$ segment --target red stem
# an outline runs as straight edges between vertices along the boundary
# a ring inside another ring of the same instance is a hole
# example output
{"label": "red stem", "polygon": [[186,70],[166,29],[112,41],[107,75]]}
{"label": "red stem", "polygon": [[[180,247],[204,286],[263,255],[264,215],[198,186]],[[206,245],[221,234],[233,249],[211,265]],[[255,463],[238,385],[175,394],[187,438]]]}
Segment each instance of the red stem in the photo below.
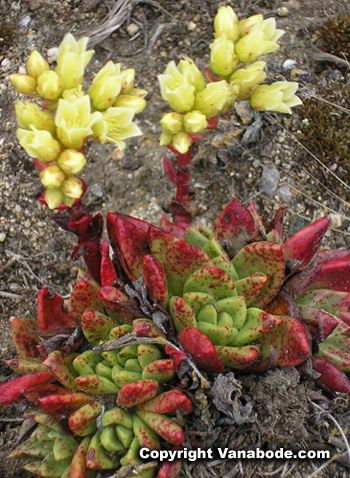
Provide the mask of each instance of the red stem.
{"label": "red stem", "polygon": [[177,177],[177,181],[176,188],[177,186],[176,197],[176,201],[181,204],[187,208],[189,205],[191,200],[190,189],[190,168],[192,157],[192,148],[187,153],[183,154],[178,154],[176,171]]}

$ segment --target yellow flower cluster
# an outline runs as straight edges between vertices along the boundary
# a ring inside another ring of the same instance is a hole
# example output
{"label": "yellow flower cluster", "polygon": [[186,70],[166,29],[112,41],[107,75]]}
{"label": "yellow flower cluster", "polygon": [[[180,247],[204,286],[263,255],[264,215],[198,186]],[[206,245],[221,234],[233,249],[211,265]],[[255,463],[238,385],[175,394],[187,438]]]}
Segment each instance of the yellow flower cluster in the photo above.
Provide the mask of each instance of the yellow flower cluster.
{"label": "yellow flower cluster", "polygon": [[69,207],[83,194],[83,182],[75,176],[82,171],[86,161],[82,149],[89,136],[102,143],[114,143],[121,149],[125,148],[125,139],[142,134],[140,128],[133,122],[135,115],[143,110],[146,104],[145,98],[147,91],[134,88],[134,79],[135,73],[133,69],[121,70],[121,65],[109,61],[96,75],[86,94],[83,89],[84,70],[94,53],[93,49],[86,51],[88,40],[86,36],[77,42],[71,34],[67,34],[58,49],[55,69],[51,70],[46,60],[36,51],[32,52],[26,64],[27,74],[10,74],[10,79],[19,93],[43,100],[41,107],[34,103],[17,101],[15,108],[18,126],[17,137],[21,145],[30,156],[47,165],[40,173],[41,182],[46,189],[45,199],[50,209],[58,208],[62,203]]}
{"label": "yellow flower cluster", "polygon": [[261,111],[274,111],[291,113],[291,107],[302,103],[296,95],[297,83],[277,82],[271,85],[260,85],[267,78],[264,69],[267,63],[257,60],[262,54],[269,53],[279,48],[277,41],[285,32],[277,29],[275,19],[264,19],[261,14],[240,20],[230,6],[221,6],[214,20],[215,39],[210,46],[210,68],[219,77],[206,84],[204,77],[192,60],[186,57],[176,66],[174,62],[169,63],[164,74],[158,76],[162,96],[176,113],[166,113],[161,120],[162,133],[160,137],[160,145],[171,145],[181,154],[186,153],[193,144],[193,133],[202,133],[208,124],[207,119],[228,111],[236,100],[249,100],[252,107]]}

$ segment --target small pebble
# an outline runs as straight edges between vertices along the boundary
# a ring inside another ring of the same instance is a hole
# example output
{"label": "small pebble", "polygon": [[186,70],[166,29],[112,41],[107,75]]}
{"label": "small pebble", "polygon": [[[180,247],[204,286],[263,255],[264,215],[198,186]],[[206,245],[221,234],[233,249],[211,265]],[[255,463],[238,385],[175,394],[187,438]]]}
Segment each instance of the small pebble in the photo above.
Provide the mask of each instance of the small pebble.
{"label": "small pebble", "polygon": [[290,59],[288,59],[284,61],[283,65],[282,65],[284,69],[290,69],[294,68],[294,67],[296,64],[297,63],[296,60]]}
{"label": "small pebble", "polygon": [[56,61],[57,54],[58,48],[56,47],[54,47],[47,50],[47,60],[49,64],[54,63],[52,62]]}
{"label": "small pebble", "polygon": [[330,226],[337,229],[342,227],[342,218],[340,214],[336,213],[332,213],[328,215],[328,217],[330,221]]}
{"label": "small pebble", "polygon": [[287,17],[290,13],[289,9],[286,7],[279,7],[276,12],[278,16],[283,17]]}
{"label": "small pebble", "polygon": [[139,26],[134,23],[130,23],[127,28],[127,32],[130,36],[134,36],[139,30]]}
{"label": "small pebble", "polygon": [[6,237],[6,233],[2,232],[0,234],[0,243],[3,243],[5,241]]}

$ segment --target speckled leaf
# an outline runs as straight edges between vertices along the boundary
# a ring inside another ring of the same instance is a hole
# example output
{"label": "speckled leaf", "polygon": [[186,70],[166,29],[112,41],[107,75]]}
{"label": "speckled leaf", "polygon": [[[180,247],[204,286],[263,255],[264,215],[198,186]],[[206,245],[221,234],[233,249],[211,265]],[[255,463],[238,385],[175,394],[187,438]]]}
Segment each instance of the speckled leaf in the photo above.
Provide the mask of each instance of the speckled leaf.
{"label": "speckled leaf", "polygon": [[350,325],[350,293],[328,290],[311,290],[305,292],[296,299],[297,306],[308,305],[324,311],[336,316],[343,320],[346,324]]}
{"label": "speckled leaf", "polygon": [[187,327],[178,334],[178,339],[186,352],[192,355],[199,368],[203,369],[210,373],[221,373],[225,370],[221,359],[216,352],[214,347],[210,340],[199,330],[193,327]]}
{"label": "speckled leaf", "polygon": [[339,323],[339,319],[331,314],[313,307],[307,306],[300,306],[299,309],[301,313],[301,318],[306,324],[312,336],[314,337],[316,336],[319,341],[323,341],[332,333]]}
{"label": "speckled leaf", "polygon": [[181,475],[180,474],[183,466],[182,461],[181,459],[175,459],[174,461],[168,462],[166,461],[161,464],[157,477],[158,478],[176,478]]}
{"label": "speckled leaf", "polygon": [[324,217],[303,228],[286,241],[283,247],[283,252],[285,260],[288,264],[288,266],[294,270],[302,270],[310,263],[320,246],[323,238],[329,226],[330,222],[326,217]]}
{"label": "speckled leaf", "polygon": [[231,327],[218,325],[205,322],[198,321],[197,326],[198,329],[205,334],[214,345],[226,345],[230,343],[233,339],[237,333],[237,329]]}
{"label": "speckled leaf", "polygon": [[202,307],[208,304],[211,304],[213,300],[212,296],[209,294],[201,292],[187,292],[183,295],[183,299],[186,301],[196,314],[197,314]]}
{"label": "speckled leaf", "polygon": [[134,319],[138,317],[142,317],[144,315],[141,311],[136,300],[135,299],[131,299],[118,289],[114,287],[110,286],[105,286],[100,289],[99,294],[99,298],[101,299],[107,310],[109,315],[113,316],[113,319],[127,324],[131,324]]}
{"label": "speckled leaf", "polygon": [[85,310],[81,318],[81,325],[83,333],[88,342],[94,345],[99,344],[101,340],[103,341],[108,339],[110,331],[115,323],[114,321],[107,316],[97,311],[91,310]]}
{"label": "speckled leaf", "polygon": [[113,247],[113,240],[117,245],[125,261],[125,264],[127,268],[126,272],[130,272],[132,277],[128,276],[132,280],[139,278],[142,274],[143,260],[143,256],[150,253],[147,235],[149,224],[144,221],[138,220],[122,214],[113,212],[107,214],[107,227],[109,236]]}
{"label": "speckled leaf", "polygon": [[162,330],[158,327],[149,319],[137,319],[133,321],[133,332],[135,332],[138,336],[149,337],[164,337],[164,334]]}
{"label": "speckled leaf", "polygon": [[[53,377],[63,385],[71,389],[76,389],[75,380],[77,374],[74,369],[73,366],[69,366],[69,357],[64,357],[62,351],[55,351],[50,353],[43,363],[49,370]],[[71,356],[71,361],[73,361],[74,356]]]}
{"label": "speckled leaf", "polygon": [[221,256],[217,256],[219,257],[215,257],[212,261],[214,266],[219,268],[225,271],[234,282],[239,279],[238,275],[236,271],[232,262],[232,261],[228,260]]}
{"label": "speckled leaf", "polygon": [[157,436],[151,428],[144,423],[141,419],[134,415],[133,422],[133,430],[134,434],[138,441],[141,447],[144,447],[150,450],[160,450],[160,444],[159,440]]}
{"label": "speckled leaf", "polygon": [[169,303],[169,311],[173,320],[174,325],[177,332],[179,332],[187,327],[196,327],[196,319],[194,311],[191,307],[183,298],[175,296],[176,297],[172,297]]}
{"label": "speckled leaf", "polygon": [[91,439],[88,450],[86,458],[86,466],[88,469],[99,470],[110,470],[115,468],[116,464],[109,457],[102,446],[100,439],[101,431],[98,431]]}
{"label": "speckled leaf", "polygon": [[53,377],[50,373],[46,372],[41,372],[39,373],[26,375],[0,385],[0,406],[6,406],[22,397],[23,393],[27,390],[37,385],[45,384],[51,381]]}
{"label": "speckled leaf", "polygon": [[232,257],[236,251],[245,245],[246,241],[255,236],[257,232],[257,229],[252,215],[246,207],[235,198],[228,204],[219,216],[216,221],[213,228],[213,232],[229,254]]}
{"label": "speckled leaf", "polygon": [[110,249],[109,245],[107,241],[103,241],[100,246],[101,258],[101,272],[100,270],[101,284],[103,286],[111,286],[116,281],[118,277],[114,266],[112,261],[110,257]]}
{"label": "speckled leaf", "polygon": [[48,453],[44,458],[41,464],[40,470],[41,476],[47,478],[47,477],[54,478],[61,478],[61,477],[69,465],[71,460],[56,461],[54,457],[53,453]]}
{"label": "speckled leaf", "polygon": [[193,407],[191,402],[184,393],[175,389],[169,391],[161,394],[152,399],[137,406],[138,409],[152,412],[161,414],[165,414],[173,412],[177,410],[184,414],[188,414],[191,413]]}
{"label": "speckled leaf", "polygon": [[246,278],[253,274],[260,273],[266,275],[267,281],[264,287],[255,301],[254,305],[261,308],[268,303],[277,295],[283,284],[285,276],[285,263],[281,246],[275,243],[267,242],[263,241],[250,244],[244,247],[233,259],[233,263],[240,278]]}
{"label": "speckled leaf", "polygon": [[233,339],[230,344],[234,346],[242,346],[252,342],[256,340],[279,324],[280,320],[276,317],[262,310],[252,307],[247,309],[246,315],[246,319],[242,327],[238,332],[238,333]]}
{"label": "speckled leaf", "polygon": [[40,354],[36,347],[40,340],[38,336],[31,331],[37,331],[38,327],[37,323],[34,319],[26,318],[12,318],[10,322],[12,339],[17,352],[21,357],[26,358],[35,358],[40,357]]}
{"label": "speckled leaf", "polygon": [[243,325],[246,318],[246,313],[247,309],[246,304],[245,297],[241,296],[236,297],[231,297],[222,299],[216,302],[216,307],[219,313],[227,312],[231,316],[233,320],[232,324],[234,328],[240,329]]}
{"label": "speckled leaf", "polygon": [[77,387],[84,392],[89,394],[96,395],[117,394],[120,388],[113,382],[104,377],[97,375],[87,375],[85,376],[81,376],[76,378],[75,382]]}
{"label": "speckled leaf", "polygon": [[91,277],[90,280],[86,280],[78,282],[75,286],[71,292],[69,300],[69,313],[70,317],[80,324],[81,317],[85,310],[89,309],[98,311],[103,313],[103,303],[98,295],[100,287]]}
{"label": "speckled leaf", "polygon": [[92,476],[88,470],[86,470],[86,459],[89,446],[91,438],[86,436],[81,442],[72,459],[70,470],[70,478],[92,478]]}
{"label": "speckled leaf", "polygon": [[38,359],[28,358],[23,358],[19,357],[11,360],[6,360],[5,362],[16,374],[23,375],[48,371],[45,365],[42,364]]}
{"label": "speckled leaf", "polygon": [[78,443],[73,436],[69,435],[61,435],[55,440],[53,448],[53,452],[55,460],[59,461],[64,460],[71,458],[74,454],[78,447]]}
{"label": "speckled leaf", "polygon": [[58,394],[48,395],[38,399],[41,407],[48,413],[53,414],[57,413],[64,414],[70,413],[93,401],[93,396],[82,393],[66,393],[64,394]]}
{"label": "speckled leaf", "polygon": [[235,281],[235,285],[237,292],[238,296],[244,297],[245,299],[246,306],[249,306],[254,303],[255,299],[257,298],[267,282],[267,278],[266,275],[258,273],[260,274],[253,274],[246,278]]}
{"label": "speckled leaf", "polygon": [[346,292],[350,292],[350,257],[345,257],[343,258],[339,258],[319,263],[320,268],[320,272],[315,280],[311,284],[308,289],[329,289],[333,290]]}
{"label": "speckled leaf", "polygon": [[201,268],[212,265],[210,258],[205,253],[193,246],[181,240],[180,240],[169,245],[166,250],[165,259],[165,268],[168,279],[168,285],[170,292],[174,295],[182,296],[183,286],[190,275]]}
{"label": "speckled leaf", "polygon": [[320,374],[319,378],[314,379],[316,384],[327,391],[333,394],[337,392],[342,393],[346,393],[350,394],[350,381],[348,377],[338,367],[331,363],[327,360],[319,357],[312,356],[311,358],[313,370]]}
{"label": "speckled leaf", "polygon": [[239,369],[244,369],[250,366],[255,363],[258,359],[260,355],[259,347],[257,346],[234,347],[230,346],[218,346],[214,348],[218,354],[221,358],[224,365],[230,368]]}
{"label": "speckled leaf", "polygon": [[326,359],[338,367],[343,371],[347,373],[350,372],[350,338],[343,335],[329,335],[325,341],[321,342],[318,346],[319,350],[317,355],[322,358]]}
{"label": "speckled leaf", "polygon": [[157,395],[158,386],[158,382],[154,380],[140,380],[134,382],[130,384],[124,385],[119,392],[117,398],[117,405],[124,407],[131,407],[140,403],[142,403],[153,398]]}
{"label": "speckled leaf", "polygon": [[156,258],[151,255],[146,255],[143,259],[143,278],[150,298],[153,303],[159,303],[162,307],[166,308],[168,301],[167,278],[164,270],[160,263]]}
{"label": "speckled leaf", "polygon": [[64,299],[56,294],[52,294],[46,289],[41,289],[37,295],[37,317],[38,325],[41,330],[48,330],[60,327],[73,327],[76,325],[72,317],[63,309]]}
{"label": "speckled leaf", "polygon": [[247,207],[247,209],[250,213],[254,221],[255,227],[257,232],[261,234],[266,234],[265,227],[261,217],[260,216],[253,202],[250,202]]}
{"label": "speckled leaf", "polygon": [[233,296],[237,296],[237,292],[235,290],[235,286],[233,282],[226,272],[219,268],[213,266],[209,266],[196,271],[187,279],[184,285],[184,293],[189,292],[204,292],[212,294],[216,300],[227,297]]}
{"label": "speckled leaf", "polygon": [[76,411],[72,413],[69,417],[68,422],[69,427],[72,432],[79,436],[85,436],[89,435],[95,431],[97,427],[96,424],[96,418],[101,414],[102,410],[102,406],[98,402],[94,402],[85,405]]}
{"label": "speckled leaf", "polygon": [[150,224],[148,231],[148,240],[152,255],[158,260],[163,267],[165,263],[165,256],[166,248],[172,243],[177,241],[176,237],[171,233]]}
{"label": "speckled leaf", "polygon": [[270,347],[273,347],[278,353],[277,364],[281,367],[290,367],[298,365],[305,361],[310,354],[311,350],[309,337],[305,326],[298,320],[294,318],[286,316],[279,316],[281,323],[262,336],[259,341],[262,346],[261,353],[263,360],[270,355]]}
{"label": "speckled leaf", "polygon": [[155,380],[161,383],[167,382],[173,379],[175,375],[175,365],[174,360],[170,359],[164,359],[160,360],[154,361],[146,366],[143,370],[142,375],[142,379],[146,380],[151,379]]}
{"label": "speckled leaf", "polygon": [[179,445],[183,443],[185,438],[183,432],[181,428],[175,421],[160,414],[141,410],[136,410],[136,415],[144,421],[150,428],[167,441],[175,445]]}

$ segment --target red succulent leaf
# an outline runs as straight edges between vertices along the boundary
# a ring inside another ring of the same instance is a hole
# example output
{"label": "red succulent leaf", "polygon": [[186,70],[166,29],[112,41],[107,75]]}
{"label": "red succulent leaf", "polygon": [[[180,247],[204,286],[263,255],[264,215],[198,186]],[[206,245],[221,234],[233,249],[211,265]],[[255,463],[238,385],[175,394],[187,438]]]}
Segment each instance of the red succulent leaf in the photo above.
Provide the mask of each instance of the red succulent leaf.
{"label": "red succulent leaf", "polygon": [[219,120],[219,115],[217,115],[211,118],[207,118],[207,127],[206,129],[210,130],[215,129]]}
{"label": "red succulent leaf", "polygon": [[150,253],[147,236],[149,224],[144,221],[139,220],[117,213],[109,213],[107,216],[107,223],[108,233],[111,241],[116,243],[125,261],[127,275],[132,276],[132,280],[139,278],[142,274],[143,256]]}
{"label": "red succulent leaf", "polygon": [[150,225],[148,232],[148,240],[152,255],[159,261],[162,266],[164,266],[165,257],[165,253],[167,246],[176,241],[176,237],[172,233],[152,225]]}
{"label": "red succulent leaf", "polygon": [[166,250],[165,257],[165,263],[164,267],[166,271],[168,279],[168,285],[169,289],[173,295],[182,295],[183,286],[189,276],[196,271],[204,267],[213,265],[211,259],[201,250],[181,240],[180,240],[169,245]]}
{"label": "red succulent leaf", "polygon": [[141,410],[138,410],[134,413],[140,418],[154,431],[159,435],[170,443],[175,445],[179,445],[183,443],[185,439],[183,431],[179,425],[173,420],[163,415]]}
{"label": "red succulent leaf", "polygon": [[348,250],[321,250],[316,253],[314,260],[314,262],[318,262],[331,261],[335,259],[345,258],[346,257],[350,258],[350,251]]}
{"label": "red succulent leaf", "polygon": [[186,354],[183,352],[179,350],[177,350],[167,345],[165,347],[165,353],[172,356],[174,360],[175,364],[175,371],[178,371],[180,365],[185,359],[186,361]]}
{"label": "red succulent leaf", "polygon": [[134,319],[144,316],[135,299],[131,299],[118,289],[114,287],[110,286],[106,286],[101,288],[99,292],[99,297],[103,302],[105,306],[108,311],[112,315],[114,319],[125,323],[131,324]]}
{"label": "red succulent leaf", "polygon": [[154,324],[151,320],[147,319],[137,319],[133,321],[133,332],[137,334],[138,336],[155,338],[158,337],[164,337],[164,334],[162,330]]}
{"label": "red succulent leaf", "polygon": [[40,406],[47,412],[51,414],[66,414],[78,409],[83,406],[94,401],[94,398],[90,395],[82,393],[68,393],[64,394],[55,394],[42,397],[38,399]]}
{"label": "red succulent leaf", "polygon": [[222,373],[224,370],[224,366],[222,360],[217,353],[213,344],[201,331],[193,327],[187,327],[178,334],[178,338],[185,351],[191,355],[199,367],[200,368],[210,373]]}
{"label": "red succulent leaf", "polygon": [[139,404],[154,398],[157,394],[158,386],[158,382],[154,380],[137,380],[137,381],[123,386],[118,393],[117,398],[117,405],[124,407],[131,407]]}
{"label": "red succulent leaf", "polygon": [[41,372],[34,374],[29,374],[6,383],[0,385],[0,405],[4,406],[8,405],[22,397],[25,391],[36,385],[45,384],[49,382],[53,379],[52,375],[48,372]]}
{"label": "red succulent leaf", "polygon": [[23,394],[28,401],[32,403],[39,408],[40,404],[39,398],[40,399],[48,395],[60,395],[72,393],[70,389],[63,387],[59,385],[49,384],[45,384],[41,385],[36,385],[30,388],[26,391]]}
{"label": "red succulent leaf", "polygon": [[26,318],[12,318],[11,321],[11,332],[13,341],[18,354],[22,357],[27,358],[36,358],[40,357],[40,353],[37,349],[37,345],[39,341],[38,335],[32,332],[38,329],[37,323],[34,319]]}
{"label": "red succulent leaf", "polygon": [[70,317],[80,324],[81,317],[85,310],[88,309],[96,310],[102,312],[103,310],[103,302],[99,296],[99,292],[100,288],[99,284],[90,277],[88,280],[83,280],[77,283],[73,289],[70,295],[69,302],[69,313]]}
{"label": "red succulent leaf", "polygon": [[323,341],[328,337],[339,324],[339,320],[332,315],[322,310],[317,309],[309,306],[300,306],[301,318],[306,324],[312,336],[318,338],[318,340]]}
{"label": "red succulent leaf", "polygon": [[295,318],[284,316],[279,316],[281,323],[265,334],[258,340],[262,345],[261,355],[264,360],[270,353],[270,346],[277,350],[278,357],[277,364],[281,367],[289,367],[298,365],[305,361],[310,354],[311,350],[310,342],[308,333],[305,327],[300,321]]}
{"label": "red succulent leaf", "polygon": [[178,181],[178,179],[176,169],[173,163],[168,157],[164,156],[163,159],[163,166],[164,170],[170,181],[176,185],[177,185]]}
{"label": "red succulent leaf", "polygon": [[91,310],[85,310],[81,318],[81,325],[84,335],[89,342],[93,345],[98,345],[102,339],[103,341],[108,339],[110,330],[112,329],[115,322],[107,316],[97,311]]}
{"label": "red succulent leaf", "polygon": [[300,295],[309,288],[309,287],[317,278],[321,270],[321,266],[316,261],[312,261],[310,265],[305,269],[293,275],[286,283],[283,288],[283,290],[290,294],[294,298]]}
{"label": "red succulent leaf", "polygon": [[308,289],[329,289],[339,291],[350,292],[350,257],[343,257],[321,262],[319,263],[320,271],[317,277],[311,284]]}
{"label": "red succulent leaf", "polygon": [[275,230],[281,243],[282,241],[283,243],[284,232],[283,223],[283,219],[284,213],[287,208],[285,206],[281,206],[276,212],[273,218],[270,222],[266,229],[267,234],[268,232]]}
{"label": "red succulent leaf", "polygon": [[182,469],[182,460],[180,459],[176,459],[175,461],[169,462],[166,461],[162,463],[158,473],[157,478],[176,478],[179,476]]}
{"label": "red succulent leaf", "polygon": [[189,414],[193,410],[192,403],[186,395],[182,392],[178,390],[174,389],[157,396],[151,400],[138,405],[137,407],[138,409],[152,412],[156,413],[165,414],[173,412],[178,410],[184,414]]}
{"label": "red succulent leaf", "polygon": [[260,356],[260,350],[258,346],[249,346],[236,347],[224,346],[216,346],[215,349],[218,354],[221,358],[224,365],[231,368],[243,370],[250,367],[257,362]]}
{"label": "red succulent leaf", "polygon": [[148,293],[153,303],[159,303],[165,308],[167,305],[168,300],[167,279],[165,272],[159,261],[155,257],[151,255],[146,255],[143,259],[143,276]]}
{"label": "red succulent leaf", "polygon": [[217,238],[223,245],[231,257],[235,252],[243,247],[246,242],[257,234],[257,229],[252,215],[246,207],[235,198],[228,204],[219,216],[214,224],[213,231]]}
{"label": "red succulent leaf", "polygon": [[101,258],[101,272],[100,270],[101,284],[103,286],[111,286],[118,278],[115,268],[109,254],[109,245],[107,241],[103,241],[100,246]]}
{"label": "red succulent leaf", "polygon": [[310,290],[305,292],[296,299],[297,306],[308,305],[317,308],[336,316],[348,325],[350,326],[350,293],[330,290]]}
{"label": "red succulent leaf", "polygon": [[291,270],[303,270],[311,261],[317,252],[324,236],[329,226],[330,222],[326,217],[320,219],[305,227],[289,238],[283,246],[283,253],[286,261]]}
{"label": "red succulent leaf", "polygon": [[325,359],[313,356],[311,357],[313,370],[321,375],[315,379],[315,383],[322,388],[331,393],[334,394],[337,392],[342,393],[346,393],[350,394],[350,381],[348,377],[335,365],[331,363]]}
{"label": "red succulent leaf", "polygon": [[185,231],[189,226],[190,225],[186,222],[181,222],[173,223],[167,220],[167,219],[164,214],[162,214],[160,222],[160,227],[177,238],[179,239],[183,239],[184,237]]}
{"label": "red succulent leaf", "polygon": [[41,289],[37,295],[37,315],[38,325],[41,330],[48,330],[59,327],[73,327],[76,325],[68,313],[64,309],[64,300],[56,294],[52,294],[46,289]]}
{"label": "red succulent leaf", "polygon": [[274,298],[280,290],[283,284],[285,276],[285,264],[282,249],[280,245],[272,242],[262,241],[246,245],[234,258],[233,263],[235,268],[240,278],[246,278],[253,274],[260,273],[266,275],[267,281],[259,295],[254,301],[255,306],[262,308]]}
{"label": "red succulent leaf", "polygon": [[75,453],[72,459],[69,477],[72,478],[91,478],[96,474],[91,470],[86,470],[86,461],[90,443],[90,437],[85,437],[80,444]]}

